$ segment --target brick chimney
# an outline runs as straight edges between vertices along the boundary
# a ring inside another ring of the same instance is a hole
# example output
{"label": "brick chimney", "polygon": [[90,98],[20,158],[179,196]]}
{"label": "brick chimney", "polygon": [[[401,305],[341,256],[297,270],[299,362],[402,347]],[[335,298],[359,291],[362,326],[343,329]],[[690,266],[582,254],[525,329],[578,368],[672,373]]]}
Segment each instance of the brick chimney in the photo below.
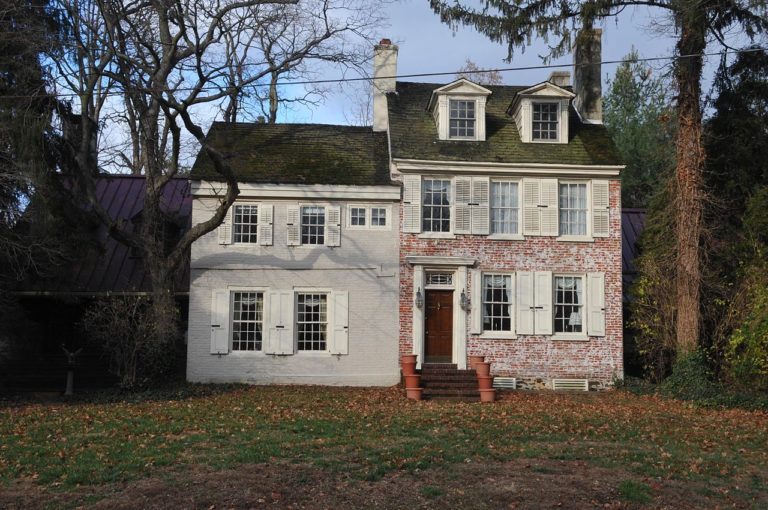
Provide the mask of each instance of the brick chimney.
{"label": "brick chimney", "polygon": [[388,127],[388,120],[387,101],[386,94],[395,91],[395,76],[397,73],[397,64],[398,46],[392,44],[391,40],[387,39],[382,39],[379,44],[374,47],[373,92],[373,131],[387,131]]}
{"label": "brick chimney", "polygon": [[602,124],[602,116],[601,55],[601,43],[602,29],[592,29],[584,29],[578,33],[575,41],[574,56],[574,77],[573,92],[575,93],[574,106],[585,123]]}

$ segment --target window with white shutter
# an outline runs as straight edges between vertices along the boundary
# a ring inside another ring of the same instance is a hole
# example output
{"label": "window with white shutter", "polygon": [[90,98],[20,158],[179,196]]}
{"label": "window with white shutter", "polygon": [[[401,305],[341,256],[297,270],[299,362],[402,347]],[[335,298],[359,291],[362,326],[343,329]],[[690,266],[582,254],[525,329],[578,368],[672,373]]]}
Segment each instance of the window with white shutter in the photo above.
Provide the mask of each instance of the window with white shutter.
{"label": "window with white shutter", "polygon": [[297,246],[301,245],[301,228],[300,209],[298,205],[291,204],[287,206],[287,246]]}
{"label": "window with white shutter", "polygon": [[271,246],[273,243],[273,228],[274,206],[271,204],[260,204],[260,210],[258,232],[259,244],[265,246]]}
{"label": "window with white shutter", "polygon": [[537,236],[541,234],[541,217],[539,201],[540,201],[540,189],[541,185],[539,179],[525,178],[522,183],[523,189],[523,234]]}
{"label": "window with white shutter", "polygon": [[603,180],[592,180],[592,235],[595,237],[608,237],[610,232],[609,186],[609,181]]}
{"label": "window with white shutter", "polygon": [[534,332],[538,335],[551,335],[553,331],[552,314],[552,273],[547,271],[543,271],[534,273]]}
{"label": "window with white shutter", "polygon": [[589,273],[587,277],[587,307],[588,313],[587,330],[589,336],[605,336],[605,278],[604,273]]}
{"label": "window with white shutter", "polygon": [[[459,234],[472,234],[472,212],[471,208],[472,196],[472,177],[456,177],[454,181],[454,233]],[[440,209],[437,207],[430,207],[428,212],[425,211],[425,220],[427,216],[439,216]],[[425,188],[425,209],[427,209],[426,204],[428,199],[432,204],[432,197],[431,188],[429,188],[429,196]],[[441,231],[439,228],[435,229],[430,222],[429,227],[429,231]],[[433,183],[435,181],[429,180],[424,183]],[[439,182],[448,182],[446,181],[436,181]]]}
{"label": "window with white shutter", "polygon": [[535,330],[534,324],[535,318],[534,283],[534,273],[529,271],[520,271],[516,273],[516,290],[517,316],[516,333],[523,335],[533,335]]}
{"label": "window with white shutter", "polygon": [[228,354],[229,350],[229,315],[230,293],[226,290],[217,290],[212,293],[211,312],[211,329],[210,354]]}
{"label": "window with white shutter", "polygon": [[218,240],[219,244],[227,245],[232,243],[232,211],[233,207],[230,207],[227,212],[223,221],[217,229]]}
{"label": "window with white shutter", "polygon": [[490,179],[486,177],[472,177],[471,220],[471,226],[472,234],[481,235],[489,235],[489,209]]}
{"label": "window with white shutter", "polygon": [[421,178],[417,175],[405,175],[403,178],[403,232],[408,233],[420,233],[422,220],[421,217]]}
{"label": "window with white shutter", "polygon": [[332,293],[333,305],[333,332],[330,340],[329,350],[330,354],[340,355],[344,355],[348,354],[349,333],[348,329],[349,325],[349,291],[335,291]]}
{"label": "window with white shutter", "polygon": [[326,246],[340,246],[341,236],[341,210],[339,206],[326,206],[327,226],[327,233],[325,241]]}
{"label": "window with white shutter", "polygon": [[265,354],[290,355],[294,353],[294,338],[293,331],[294,319],[293,315],[294,303],[294,291],[274,291],[268,293],[267,313],[268,335],[264,347]]}

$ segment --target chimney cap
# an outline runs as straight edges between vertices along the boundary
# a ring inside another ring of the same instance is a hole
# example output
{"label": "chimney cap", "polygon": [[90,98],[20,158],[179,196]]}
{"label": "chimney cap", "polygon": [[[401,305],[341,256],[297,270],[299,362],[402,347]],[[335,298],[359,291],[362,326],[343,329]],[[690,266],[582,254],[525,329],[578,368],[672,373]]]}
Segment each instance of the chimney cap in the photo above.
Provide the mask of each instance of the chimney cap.
{"label": "chimney cap", "polygon": [[386,46],[388,46],[392,44],[392,41],[388,38],[382,38],[379,43],[379,45]]}

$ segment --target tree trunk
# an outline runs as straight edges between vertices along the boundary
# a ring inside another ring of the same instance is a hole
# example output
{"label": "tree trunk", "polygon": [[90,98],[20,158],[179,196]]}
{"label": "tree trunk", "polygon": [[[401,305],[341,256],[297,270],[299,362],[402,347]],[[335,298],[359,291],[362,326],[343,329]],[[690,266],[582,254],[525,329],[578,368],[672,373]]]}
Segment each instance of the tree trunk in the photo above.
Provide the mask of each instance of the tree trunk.
{"label": "tree trunk", "polygon": [[676,71],[678,90],[678,125],[675,211],[677,260],[676,265],[676,300],[677,304],[676,343],[678,357],[690,353],[696,349],[699,343],[700,323],[700,244],[702,228],[703,190],[702,168],[704,161],[704,151],[702,141],[702,115],[700,105],[700,85],[702,70],[702,54],[706,46],[706,21],[703,10],[688,2],[689,6],[679,14],[681,35],[677,45],[680,56],[693,55],[698,56],[678,59]]}

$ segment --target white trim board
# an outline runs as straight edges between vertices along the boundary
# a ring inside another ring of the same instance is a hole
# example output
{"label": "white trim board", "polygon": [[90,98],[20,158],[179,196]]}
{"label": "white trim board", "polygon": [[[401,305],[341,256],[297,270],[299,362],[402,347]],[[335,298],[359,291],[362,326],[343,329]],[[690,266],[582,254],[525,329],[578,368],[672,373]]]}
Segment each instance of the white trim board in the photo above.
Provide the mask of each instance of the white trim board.
{"label": "white trim board", "polygon": [[584,177],[601,176],[606,177],[619,176],[625,165],[577,165],[555,164],[522,163],[467,162],[424,160],[393,158],[392,163],[398,173],[431,173],[435,172],[448,173],[463,173],[497,174],[501,173],[513,175],[556,175],[560,177]]}
{"label": "white trim board", "polygon": [[[401,189],[399,185],[383,186],[314,185],[278,184],[264,184],[238,183],[240,191],[237,200],[275,198],[320,200],[325,199],[358,199],[372,201],[400,201]],[[223,197],[226,193],[227,187],[226,183],[213,181],[192,181],[191,188],[191,194],[196,197]]]}
{"label": "white trim board", "polygon": [[476,262],[476,259],[467,257],[431,256],[417,256],[412,255],[406,256],[406,260],[409,264],[434,267],[435,266],[455,267],[464,266],[474,266]]}

